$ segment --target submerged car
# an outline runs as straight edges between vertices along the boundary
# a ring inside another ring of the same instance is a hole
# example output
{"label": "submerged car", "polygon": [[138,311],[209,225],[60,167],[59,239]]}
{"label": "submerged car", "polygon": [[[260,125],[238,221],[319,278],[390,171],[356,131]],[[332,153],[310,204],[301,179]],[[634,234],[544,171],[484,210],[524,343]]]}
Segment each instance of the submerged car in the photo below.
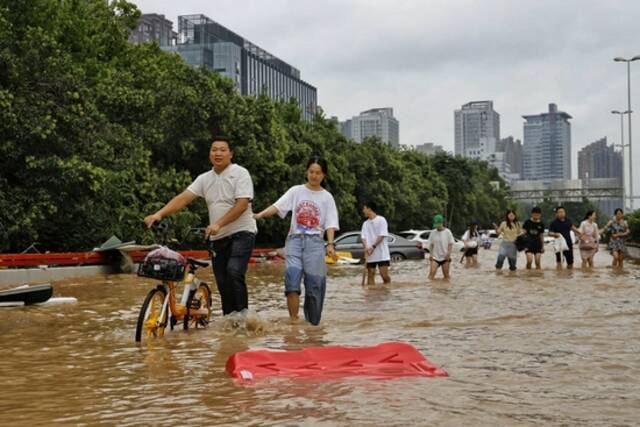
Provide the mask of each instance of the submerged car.
{"label": "submerged car", "polygon": [[[404,238],[398,235],[390,233],[387,240],[392,261],[398,261],[408,259],[424,259],[424,254],[421,242],[413,241]],[[364,250],[362,244],[361,234],[359,231],[345,232],[335,239],[336,251],[341,252],[350,252],[353,258],[363,258],[364,254]]]}
{"label": "submerged car", "polygon": [[[398,234],[403,237],[409,240],[422,243],[422,247],[425,252],[429,252],[428,241],[430,234],[433,230],[416,230],[412,229],[399,232]],[[458,252],[464,250],[464,244],[461,240],[454,237],[453,252]]]}

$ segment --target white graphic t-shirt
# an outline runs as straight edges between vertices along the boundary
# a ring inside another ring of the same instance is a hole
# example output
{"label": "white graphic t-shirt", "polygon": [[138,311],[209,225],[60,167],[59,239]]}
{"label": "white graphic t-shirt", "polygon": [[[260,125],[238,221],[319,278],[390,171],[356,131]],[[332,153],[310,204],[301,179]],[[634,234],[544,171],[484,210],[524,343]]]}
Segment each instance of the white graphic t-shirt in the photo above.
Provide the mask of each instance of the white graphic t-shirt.
{"label": "white graphic t-shirt", "polygon": [[367,262],[373,263],[371,262],[390,261],[390,255],[387,238],[388,234],[388,225],[386,219],[378,214],[374,219],[369,219],[364,222],[362,227],[361,236],[366,241],[368,246],[372,246],[380,236],[385,236],[385,238],[376,248],[371,255],[367,258]]}
{"label": "white graphic t-shirt", "polygon": [[326,229],[330,228],[339,229],[339,223],[337,209],[333,196],[327,191],[323,189],[318,191],[309,190],[305,185],[298,185],[290,188],[279,200],[274,203],[280,217],[285,218],[289,211],[292,211],[291,225],[289,234],[311,234],[323,236]]}

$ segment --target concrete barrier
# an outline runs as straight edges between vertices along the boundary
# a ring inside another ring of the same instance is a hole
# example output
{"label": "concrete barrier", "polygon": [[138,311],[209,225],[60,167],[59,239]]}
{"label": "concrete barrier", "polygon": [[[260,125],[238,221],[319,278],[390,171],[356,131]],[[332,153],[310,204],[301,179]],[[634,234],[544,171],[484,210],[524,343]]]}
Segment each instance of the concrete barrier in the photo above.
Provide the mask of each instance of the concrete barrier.
{"label": "concrete barrier", "polygon": [[36,268],[8,269],[0,270],[0,286],[6,286],[28,284],[44,283],[71,278],[95,276],[101,274],[111,274],[119,271],[113,266],[96,265],[98,266]]}
{"label": "concrete barrier", "polygon": [[629,257],[635,260],[640,260],[640,244],[634,243],[627,243],[627,252]]}

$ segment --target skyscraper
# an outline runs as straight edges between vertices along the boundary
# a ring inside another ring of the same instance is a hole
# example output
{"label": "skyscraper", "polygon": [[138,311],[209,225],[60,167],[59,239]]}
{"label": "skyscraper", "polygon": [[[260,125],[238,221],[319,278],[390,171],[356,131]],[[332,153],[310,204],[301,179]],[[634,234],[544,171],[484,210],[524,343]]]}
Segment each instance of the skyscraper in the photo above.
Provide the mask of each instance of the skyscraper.
{"label": "skyscraper", "polygon": [[620,152],[616,151],[614,145],[607,145],[607,138],[605,137],[582,148],[578,153],[578,177],[583,180],[598,178],[622,178],[622,157]]}
{"label": "skyscraper", "polygon": [[[209,69],[227,77],[233,81],[237,90],[244,96],[257,96],[264,92],[273,100],[288,101],[292,98],[296,99],[304,119],[310,121],[317,111],[317,89],[301,79],[299,70],[230,30],[202,14],[178,16],[178,29],[176,44],[159,42],[163,50],[176,52],[190,65]],[[146,42],[145,37],[137,37],[132,35],[132,42]],[[143,15],[138,28],[145,28],[146,17],[152,15]]]}
{"label": "skyscraper", "polygon": [[455,136],[455,154],[473,158],[481,159],[492,153],[495,148],[496,143],[500,138],[500,116],[493,108],[493,101],[475,101],[462,105],[460,110],[455,110],[454,114]]}
{"label": "skyscraper", "polygon": [[173,25],[172,21],[166,19],[164,15],[154,14],[142,14],[138,20],[137,27],[129,35],[129,42],[136,44],[155,42],[162,47],[174,44],[177,37],[177,35],[173,30]]}
{"label": "skyscraper", "polygon": [[383,143],[399,148],[399,122],[393,115],[393,108],[386,108],[376,108],[365,111],[356,116],[341,123],[341,133],[346,137],[360,143],[365,139],[369,137],[378,137]]}
{"label": "skyscraper", "polygon": [[512,174],[522,175],[523,167],[523,152],[521,140],[515,139],[512,135],[503,139],[499,140],[496,146],[496,152],[501,152],[505,153],[505,162],[509,164],[509,168]]}
{"label": "skyscraper", "polygon": [[565,112],[558,111],[556,104],[551,103],[547,113],[522,116],[526,120],[524,125],[523,164],[523,171],[524,179],[532,180],[571,179],[571,125],[569,121],[572,117]]}

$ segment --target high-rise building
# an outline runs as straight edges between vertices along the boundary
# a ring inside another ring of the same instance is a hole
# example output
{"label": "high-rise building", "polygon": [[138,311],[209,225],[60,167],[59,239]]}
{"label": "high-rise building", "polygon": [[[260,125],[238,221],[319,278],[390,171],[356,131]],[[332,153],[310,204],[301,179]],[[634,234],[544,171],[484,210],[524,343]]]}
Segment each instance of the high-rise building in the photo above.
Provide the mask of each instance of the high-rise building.
{"label": "high-rise building", "polygon": [[399,121],[394,117],[392,108],[375,108],[363,112],[358,115],[341,123],[341,133],[346,137],[360,143],[365,139],[369,137],[378,137],[383,143],[399,148]]}
{"label": "high-rise building", "polygon": [[142,14],[139,19],[137,26],[129,35],[129,42],[136,44],[155,42],[158,43],[161,47],[173,45],[176,41],[177,35],[173,30],[173,24],[171,20],[166,19],[164,15],[154,14]]}
{"label": "high-rise building", "polygon": [[475,101],[462,105],[461,109],[455,110],[454,114],[455,136],[455,154],[467,157],[481,159],[492,153],[496,143],[500,138],[500,116],[493,108],[493,101]]}
{"label": "high-rise building", "polygon": [[345,138],[349,139],[353,139],[352,132],[352,121],[351,119],[347,119],[347,120],[343,122],[339,122],[340,132]]}
{"label": "high-rise building", "polygon": [[441,145],[437,145],[431,142],[430,142],[418,145],[415,147],[416,151],[420,152],[427,155],[434,155],[439,153],[443,153],[445,152],[442,146]]}
{"label": "high-rise building", "polygon": [[526,120],[524,125],[523,164],[523,178],[529,180],[571,179],[571,125],[569,121],[572,117],[565,112],[558,111],[556,104],[550,103],[548,112],[535,115],[527,115],[522,117]]}
{"label": "high-rise building", "polygon": [[607,138],[605,137],[582,148],[578,153],[578,175],[581,180],[600,178],[622,178],[622,170],[623,166],[621,153],[615,150],[614,145],[607,145]]}
{"label": "high-rise building", "polygon": [[500,152],[504,153],[505,161],[509,166],[511,173],[521,175],[523,170],[523,152],[521,140],[516,139],[512,136],[509,136],[498,141],[496,147],[496,152]]}
{"label": "high-rise building", "polygon": [[[304,120],[311,120],[317,111],[317,89],[301,79],[299,70],[204,15],[203,14],[178,16],[178,30],[176,43],[160,44],[163,50],[176,52],[190,65],[209,69],[227,77],[233,81],[237,90],[244,96],[257,96],[264,92],[273,100],[289,101],[296,98]],[[135,36],[133,42],[138,42]],[[143,37],[141,42],[147,41]]]}

